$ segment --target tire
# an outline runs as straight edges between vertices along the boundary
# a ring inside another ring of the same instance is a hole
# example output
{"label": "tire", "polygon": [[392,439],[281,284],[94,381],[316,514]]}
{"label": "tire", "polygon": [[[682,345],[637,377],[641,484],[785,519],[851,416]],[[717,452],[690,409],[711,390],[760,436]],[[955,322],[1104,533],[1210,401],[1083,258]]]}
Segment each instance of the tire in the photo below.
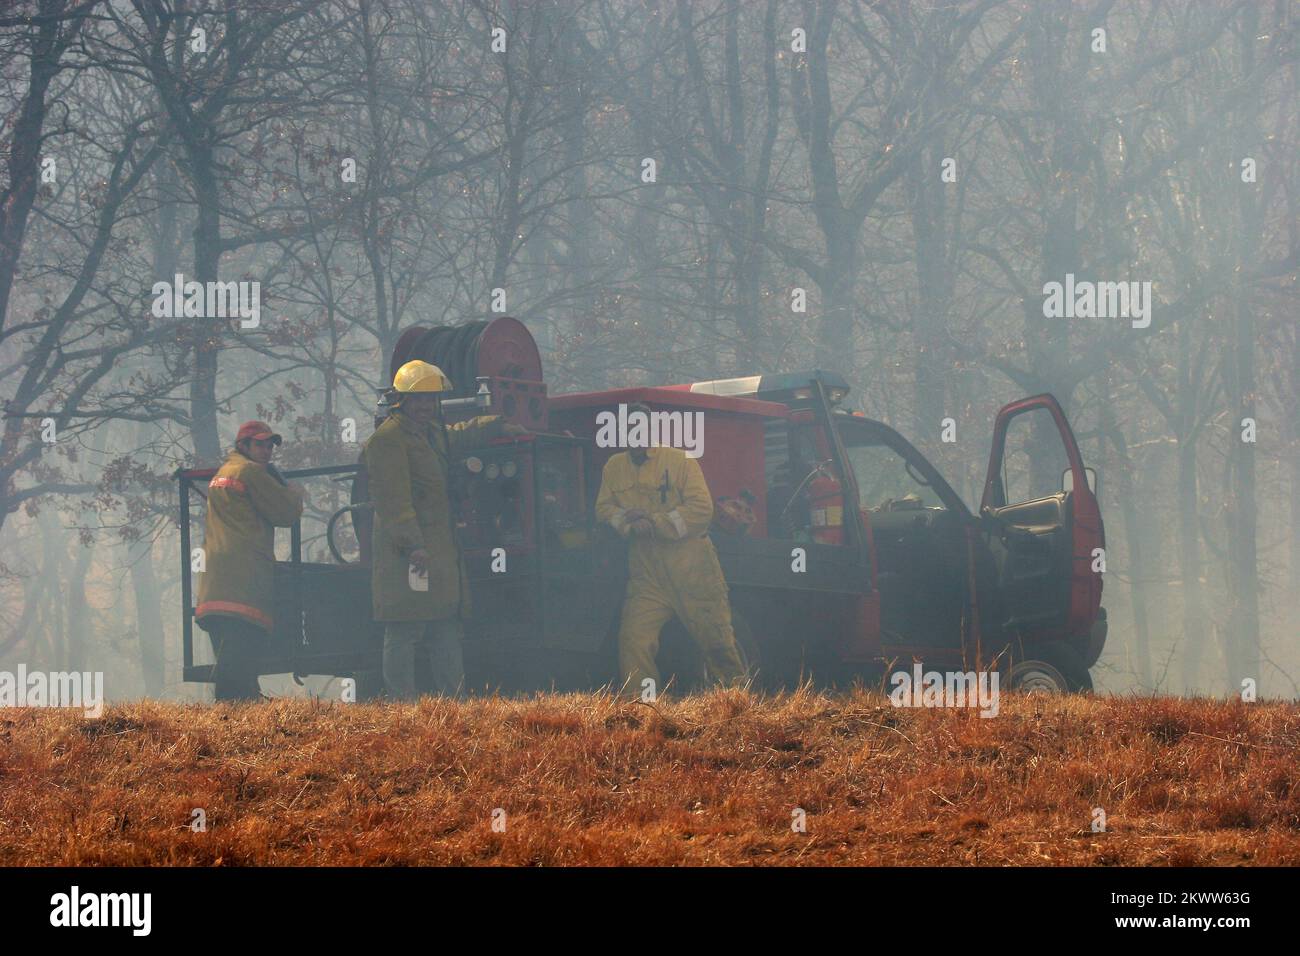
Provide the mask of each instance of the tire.
{"label": "tire", "polygon": [[1011,667],[1008,678],[1011,689],[1019,693],[1042,693],[1057,695],[1068,693],[1068,682],[1058,669],[1049,663],[1038,659],[1029,659],[1016,662]]}
{"label": "tire", "polygon": [[1027,693],[1037,692],[1054,694],[1077,693],[1090,693],[1093,687],[1089,671],[1076,651],[1066,644],[1050,644],[1028,649],[1022,659],[1014,661],[1009,671],[1008,682],[1012,690]]}

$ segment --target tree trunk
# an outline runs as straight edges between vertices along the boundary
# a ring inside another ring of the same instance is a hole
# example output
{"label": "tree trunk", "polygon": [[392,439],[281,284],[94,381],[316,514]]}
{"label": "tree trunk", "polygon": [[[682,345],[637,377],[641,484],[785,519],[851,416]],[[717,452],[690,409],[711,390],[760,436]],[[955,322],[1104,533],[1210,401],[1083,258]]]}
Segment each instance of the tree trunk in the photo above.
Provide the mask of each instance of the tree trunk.
{"label": "tree trunk", "polygon": [[[1293,634],[1300,630],[1300,433],[1292,437],[1290,494],[1290,516],[1292,531],[1290,538],[1289,568],[1290,576],[1288,611],[1290,617],[1289,630]],[[1293,430],[1300,431],[1293,422]],[[1300,363],[1300,353],[1295,360]],[[1300,336],[1296,341],[1300,345]]]}
{"label": "tree trunk", "polygon": [[150,541],[143,537],[131,543],[128,552],[136,611],[141,670],[146,696],[159,697],[163,694],[165,674],[164,632],[161,611],[161,601],[153,561],[153,549]]}
{"label": "tree trunk", "polygon": [[1202,567],[1200,547],[1200,531],[1196,466],[1196,448],[1193,442],[1180,436],[1178,454],[1178,506],[1180,570],[1183,594],[1183,632],[1182,679],[1184,692],[1192,692],[1202,686],[1200,667],[1207,638],[1205,605],[1201,580]]}
{"label": "tree trunk", "polygon": [[1149,596],[1147,581],[1149,571],[1144,546],[1144,531],[1137,503],[1139,499],[1134,462],[1130,456],[1123,430],[1116,423],[1111,397],[1113,393],[1107,379],[1103,393],[1107,397],[1101,404],[1101,427],[1116,453],[1118,467],[1115,471],[1117,494],[1126,545],[1133,621],[1131,656],[1138,678],[1145,689],[1153,688],[1152,665],[1150,647]]}
{"label": "tree trunk", "polygon": [[947,403],[946,382],[949,365],[945,352],[944,339],[950,305],[951,276],[945,258],[946,241],[944,224],[945,206],[944,185],[934,182],[943,152],[941,146],[921,151],[909,174],[910,211],[912,224],[918,299],[913,324],[915,358],[914,373],[915,407],[914,441],[931,453],[943,450],[938,438]]}
{"label": "tree trunk", "polygon": [[67,605],[67,627],[65,643],[65,668],[69,670],[88,670],[89,657],[87,650],[93,643],[93,627],[85,591],[85,582],[93,554],[93,545],[84,545],[77,543],[77,552],[64,593]]}
{"label": "tree trunk", "polygon": [[569,219],[564,234],[567,268],[567,281],[578,294],[571,300],[573,311],[580,316],[590,316],[594,309],[595,293],[591,263],[591,244],[596,239],[593,228],[597,219],[589,194],[585,163],[587,151],[587,115],[591,105],[587,78],[588,70],[578,41],[576,17],[566,17],[561,40],[563,91],[566,112],[563,163]]}
{"label": "tree trunk", "polygon": [[[193,331],[194,353],[194,373],[190,384],[191,432],[198,461],[207,464],[216,464],[222,458],[217,418],[216,383],[221,335],[225,330],[214,317],[198,318]],[[194,280],[203,283],[218,280],[220,229],[219,194],[210,152],[204,149],[191,156],[191,173],[197,201],[197,218],[194,235]]]}
{"label": "tree trunk", "polygon": [[[1234,341],[1229,375],[1231,406],[1235,411],[1229,445],[1232,466],[1230,568],[1230,611],[1223,641],[1229,672],[1229,693],[1239,693],[1244,678],[1259,680],[1259,630],[1257,550],[1256,445],[1241,440],[1242,420],[1256,421],[1256,376],[1255,363],[1256,327],[1249,276],[1256,264],[1262,210],[1255,189],[1242,189],[1239,194],[1240,227],[1233,293],[1235,317]],[[1246,4],[1240,34],[1243,76],[1253,72],[1259,8]],[[1256,123],[1258,98],[1243,100],[1239,140],[1245,149],[1260,145]]]}
{"label": "tree trunk", "polygon": [[856,312],[854,295],[857,261],[857,237],[854,231],[840,226],[828,235],[830,261],[827,270],[827,282],[822,288],[824,310],[819,323],[816,363],[819,368],[839,371],[848,376],[854,373],[854,332]]}
{"label": "tree trunk", "polygon": [[20,257],[28,218],[38,191],[43,126],[47,108],[45,100],[51,82],[61,69],[59,61],[67,45],[59,36],[61,23],[57,18],[66,5],[60,1],[41,5],[42,19],[33,39],[30,54],[30,70],[25,97],[9,138],[10,147],[7,168],[9,185],[0,195],[0,328],[4,328],[8,304]]}

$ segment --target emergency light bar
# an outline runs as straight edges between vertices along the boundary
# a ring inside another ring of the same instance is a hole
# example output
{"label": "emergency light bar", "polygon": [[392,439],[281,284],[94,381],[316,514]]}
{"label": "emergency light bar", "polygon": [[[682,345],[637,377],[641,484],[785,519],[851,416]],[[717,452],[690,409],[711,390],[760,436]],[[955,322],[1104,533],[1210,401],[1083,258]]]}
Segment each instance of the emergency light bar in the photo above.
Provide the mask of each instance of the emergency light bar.
{"label": "emergency light bar", "polygon": [[762,375],[696,382],[690,386],[690,392],[732,397],[755,397],[770,401],[810,400],[813,395],[815,382],[821,382],[830,404],[836,405],[848,395],[850,388],[846,380],[836,373],[819,370],[812,371]]}
{"label": "emergency light bar", "polygon": [[690,392],[732,397],[757,395],[763,376],[750,376],[746,377],[706,381],[693,383],[690,388]]}

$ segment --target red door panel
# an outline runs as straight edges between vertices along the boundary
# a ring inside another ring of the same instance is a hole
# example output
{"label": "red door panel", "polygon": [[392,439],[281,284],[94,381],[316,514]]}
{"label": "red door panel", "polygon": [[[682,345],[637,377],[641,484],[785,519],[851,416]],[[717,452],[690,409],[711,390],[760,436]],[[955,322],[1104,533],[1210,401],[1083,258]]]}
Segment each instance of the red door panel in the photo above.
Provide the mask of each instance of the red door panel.
{"label": "red door panel", "polygon": [[1088,482],[1081,454],[1069,423],[1057,400],[1048,393],[1018,400],[1001,409],[996,419],[987,474],[980,511],[996,513],[1007,508],[1007,517],[1014,523],[1017,514],[1026,514],[1034,509],[1016,509],[1017,502],[1008,502],[1003,480],[1003,468],[1008,426],[1019,415],[1038,409],[1046,409],[1056,426],[1071,476],[1071,490],[1063,492],[1066,506],[1064,510],[1072,550],[1068,605],[1065,622],[1067,634],[1085,633],[1096,617],[1101,600],[1102,585],[1101,574],[1093,571],[1094,549],[1104,548],[1104,529],[1097,499]]}

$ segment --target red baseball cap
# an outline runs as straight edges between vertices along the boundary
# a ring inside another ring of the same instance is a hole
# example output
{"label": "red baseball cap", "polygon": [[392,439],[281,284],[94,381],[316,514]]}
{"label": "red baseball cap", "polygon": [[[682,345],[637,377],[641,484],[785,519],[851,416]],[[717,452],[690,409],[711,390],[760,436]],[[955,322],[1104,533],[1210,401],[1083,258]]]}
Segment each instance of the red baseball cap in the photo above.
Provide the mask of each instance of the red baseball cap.
{"label": "red baseball cap", "polygon": [[273,432],[267,423],[254,420],[242,424],[237,432],[236,444],[248,439],[266,440],[271,439],[278,445],[282,443],[282,439],[280,435]]}

